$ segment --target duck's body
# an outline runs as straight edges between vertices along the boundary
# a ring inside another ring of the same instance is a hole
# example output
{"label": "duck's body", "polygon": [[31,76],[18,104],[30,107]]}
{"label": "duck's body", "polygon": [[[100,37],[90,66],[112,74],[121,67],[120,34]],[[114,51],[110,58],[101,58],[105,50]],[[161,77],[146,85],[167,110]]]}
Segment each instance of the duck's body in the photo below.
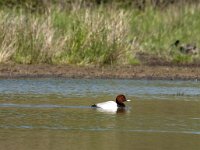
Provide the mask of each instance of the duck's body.
{"label": "duck's body", "polygon": [[175,47],[179,48],[179,51],[184,54],[188,54],[193,55],[197,54],[199,51],[196,46],[196,44],[192,44],[180,45],[180,41],[178,40],[176,40],[174,44]]}
{"label": "duck's body", "polygon": [[92,105],[92,107],[96,107],[104,109],[110,109],[114,108],[112,109],[118,108],[117,103],[113,101],[109,101],[105,102],[99,103]]}
{"label": "duck's body", "polygon": [[116,101],[111,101],[103,102],[92,105],[92,107],[94,107],[104,109],[113,109],[114,110],[120,108],[124,108],[125,106],[126,105],[122,102],[129,101],[131,100],[127,100],[125,96],[123,95],[119,95],[116,97]]}

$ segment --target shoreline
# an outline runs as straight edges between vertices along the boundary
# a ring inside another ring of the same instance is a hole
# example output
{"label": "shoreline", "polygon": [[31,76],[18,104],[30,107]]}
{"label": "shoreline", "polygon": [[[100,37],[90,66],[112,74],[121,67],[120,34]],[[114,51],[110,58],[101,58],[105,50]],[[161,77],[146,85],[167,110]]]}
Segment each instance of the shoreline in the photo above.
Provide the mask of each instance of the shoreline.
{"label": "shoreline", "polygon": [[30,78],[70,78],[101,79],[133,79],[162,80],[200,80],[200,68],[197,66],[149,66],[145,65],[131,66],[106,66],[102,67],[92,66],[84,66],[62,65],[52,65],[42,64],[32,65],[12,64],[0,64],[0,79],[7,79]]}

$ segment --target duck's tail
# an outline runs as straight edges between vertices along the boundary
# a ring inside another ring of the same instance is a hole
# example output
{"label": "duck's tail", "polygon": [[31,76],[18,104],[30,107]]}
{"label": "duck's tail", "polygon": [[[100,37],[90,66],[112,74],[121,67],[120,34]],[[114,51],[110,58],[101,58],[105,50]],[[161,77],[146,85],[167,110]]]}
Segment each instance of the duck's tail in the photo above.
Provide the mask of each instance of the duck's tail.
{"label": "duck's tail", "polygon": [[90,106],[93,108],[97,108],[97,106],[98,105],[94,104]]}

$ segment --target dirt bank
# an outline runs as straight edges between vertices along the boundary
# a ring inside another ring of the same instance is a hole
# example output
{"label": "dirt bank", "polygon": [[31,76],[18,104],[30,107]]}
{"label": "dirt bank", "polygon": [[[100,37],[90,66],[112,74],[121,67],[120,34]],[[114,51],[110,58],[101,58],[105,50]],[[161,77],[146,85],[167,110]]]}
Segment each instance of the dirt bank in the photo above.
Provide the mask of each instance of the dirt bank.
{"label": "dirt bank", "polygon": [[200,80],[200,67],[190,66],[136,66],[123,66],[113,67],[109,66],[105,67],[85,67],[79,66],[57,65],[27,65],[5,64],[1,64],[0,67],[0,78],[31,78],[54,77],[77,78],[110,78],[133,79],[167,79],[169,80],[182,79],[186,80],[191,79]]}

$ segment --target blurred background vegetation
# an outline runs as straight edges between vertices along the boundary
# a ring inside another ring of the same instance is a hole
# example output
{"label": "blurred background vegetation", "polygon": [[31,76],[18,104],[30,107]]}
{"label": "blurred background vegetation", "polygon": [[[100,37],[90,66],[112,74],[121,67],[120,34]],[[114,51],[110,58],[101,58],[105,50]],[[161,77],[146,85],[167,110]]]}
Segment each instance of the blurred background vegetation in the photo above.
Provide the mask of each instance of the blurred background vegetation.
{"label": "blurred background vegetation", "polygon": [[[127,65],[148,64],[199,64],[200,60],[200,56],[198,46],[200,42],[200,0],[0,0],[0,63],[8,63],[12,62],[16,63],[29,64],[47,63],[52,64],[68,64],[91,65],[129,64]],[[189,45],[193,43],[196,51],[195,54],[191,53],[183,53],[182,48]],[[180,40],[182,45],[179,47],[173,44],[176,40]]]}
{"label": "blurred background vegetation", "polygon": [[151,6],[155,8],[164,8],[168,7],[172,5],[183,5],[199,3],[200,1],[200,0],[0,0],[0,7],[7,7],[11,8],[22,7],[28,8],[34,10],[47,8],[51,6],[52,5],[59,5],[64,8],[68,8],[73,7],[73,6],[75,3],[83,7],[96,6],[104,4],[105,5],[116,5],[119,7],[128,7],[137,8],[143,10],[147,7]]}

